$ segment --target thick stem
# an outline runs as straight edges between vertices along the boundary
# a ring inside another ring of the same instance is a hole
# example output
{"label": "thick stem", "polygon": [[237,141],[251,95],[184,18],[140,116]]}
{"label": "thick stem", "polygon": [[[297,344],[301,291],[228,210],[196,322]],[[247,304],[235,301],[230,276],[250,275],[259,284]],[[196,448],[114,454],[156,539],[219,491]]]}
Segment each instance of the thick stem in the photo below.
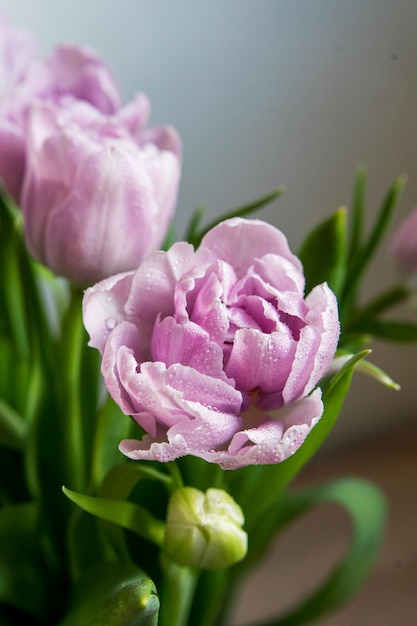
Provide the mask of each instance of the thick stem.
{"label": "thick stem", "polygon": [[64,365],[64,388],[62,412],[64,434],[64,460],[66,484],[76,491],[82,491],[86,484],[86,462],[81,392],[82,385],[81,374],[84,334],[84,330],[81,312],[81,292],[73,291],[70,304],[62,330],[63,334],[62,341],[63,352],[62,357]]}
{"label": "thick stem", "polygon": [[194,593],[198,575],[198,571],[194,569],[180,566],[163,557],[162,568],[164,576],[163,581],[163,586],[161,592],[161,607],[158,626],[187,626],[192,602],[194,598]]}

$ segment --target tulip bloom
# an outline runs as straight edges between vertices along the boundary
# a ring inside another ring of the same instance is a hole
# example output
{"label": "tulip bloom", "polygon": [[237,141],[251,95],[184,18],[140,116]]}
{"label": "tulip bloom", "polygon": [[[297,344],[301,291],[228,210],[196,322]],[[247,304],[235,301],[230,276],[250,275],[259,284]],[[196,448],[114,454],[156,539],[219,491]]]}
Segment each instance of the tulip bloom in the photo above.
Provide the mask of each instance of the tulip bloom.
{"label": "tulip bloom", "polygon": [[26,242],[33,256],[56,274],[64,276],[81,286],[87,286],[103,278],[138,266],[146,255],[160,246],[164,238],[175,207],[180,175],[180,140],[172,128],[143,129],[149,113],[149,104],[145,95],[138,95],[135,101],[114,115],[104,115],[85,102],[73,102],[67,106],[43,103],[31,108],[27,124],[27,168],[21,203],[23,209]]}
{"label": "tulip bloom", "polygon": [[317,285],[304,299],[304,279],[301,262],[291,253],[285,236],[274,227],[261,221],[236,218],[221,223],[207,233],[197,251],[188,243],[175,243],[168,252],[157,251],[147,257],[138,270],[114,276],[87,290],[84,299],[84,323],[90,335],[90,345],[99,349],[103,357],[102,372],[107,389],[124,412],[132,416],[146,433],[141,441],[131,440],[121,442],[120,450],[132,459],[151,459],[168,462],[188,453],[230,469],[253,464],[271,464],[280,462],[295,452],[322,415],[321,388],[314,389],[331,364],[339,337],[338,309],[335,296],[326,284]]}
{"label": "tulip bloom", "polygon": [[417,209],[416,207],[400,225],[394,235],[392,246],[393,254],[400,270],[407,276],[417,276]]}
{"label": "tulip bloom", "polygon": [[35,56],[35,45],[31,37],[22,32],[8,28],[4,23],[0,23],[0,72],[1,76],[0,93],[0,176],[7,191],[19,203],[25,168],[26,134],[26,121],[28,112],[34,104],[41,102],[50,102],[57,106],[74,101],[88,102],[103,114],[113,114],[121,107],[121,101],[118,87],[109,69],[93,51],[86,47],[73,45],[58,45],[45,60]]}
{"label": "tulip bloom", "polygon": [[15,199],[19,196],[24,166],[24,149],[20,124],[16,121],[17,114],[10,97],[24,80],[27,69],[36,53],[36,43],[29,34],[23,31],[10,29],[0,16],[0,179],[5,188]]}

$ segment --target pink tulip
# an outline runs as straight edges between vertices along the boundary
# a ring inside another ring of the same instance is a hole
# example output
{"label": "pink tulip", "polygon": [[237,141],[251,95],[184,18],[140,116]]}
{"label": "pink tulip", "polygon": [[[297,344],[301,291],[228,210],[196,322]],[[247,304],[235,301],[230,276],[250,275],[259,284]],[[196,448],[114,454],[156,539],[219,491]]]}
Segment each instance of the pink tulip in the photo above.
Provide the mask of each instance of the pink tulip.
{"label": "pink tulip", "polygon": [[338,341],[339,327],[336,298],[326,284],[318,285],[304,299],[304,278],[301,263],[291,252],[284,234],[267,223],[236,218],[220,223],[206,235],[197,251],[184,241],[174,244],[168,252],[157,251],[149,255],[138,269],[109,278],[88,289],[84,298],[84,323],[90,335],[90,344],[102,353],[102,372],[107,389],[124,412],[132,417],[146,433],[141,441],[125,440],[119,449],[130,458],[168,461],[190,454],[231,469],[253,464],[273,464],[282,461],[296,451],[321,416],[323,409],[320,388],[314,388],[330,367]]}
{"label": "pink tulip", "polygon": [[392,248],[394,257],[401,271],[407,276],[417,276],[417,209],[416,207],[400,225],[394,235],[392,243]]}
{"label": "pink tulip", "polygon": [[94,52],[85,47],[70,45],[57,46],[45,60],[35,56],[35,45],[31,37],[25,33],[8,28],[4,23],[0,23],[0,177],[9,194],[19,203],[25,168],[26,134],[26,119],[31,107],[41,101],[51,102],[58,105],[78,100],[89,103],[104,114],[113,114],[120,108],[121,102],[118,88],[109,69]]}
{"label": "pink tulip", "polygon": [[20,125],[16,120],[16,113],[11,101],[11,96],[19,87],[24,80],[29,66],[36,53],[36,43],[28,33],[22,31],[9,28],[5,21],[0,16],[0,180],[8,191],[15,199],[19,196],[24,166],[24,150]]}
{"label": "pink tulip", "polygon": [[175,131],[167,126],[150,130],[144,128],[149,112],[149,104],[145,95],[139,95],[134,102],[112,115],[105,115],[86,102],[74,101],[56,103],[49,101],[32,106],[26,122],[26,171],[21,203],[23,209],[26,242],[33,256],[56,274],[64,276],[81,286],[90,285],[105,277],[137,267],[146,255],[160,246],[165,236],[175,208],[180,175],[180,141]]}

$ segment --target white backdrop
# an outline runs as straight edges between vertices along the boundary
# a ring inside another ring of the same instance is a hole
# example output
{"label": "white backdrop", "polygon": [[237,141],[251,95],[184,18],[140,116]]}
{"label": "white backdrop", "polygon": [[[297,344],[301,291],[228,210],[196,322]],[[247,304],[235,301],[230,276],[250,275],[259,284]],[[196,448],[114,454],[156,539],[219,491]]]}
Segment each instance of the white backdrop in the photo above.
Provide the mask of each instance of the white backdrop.
{"label": "white backdrop", "polygon": [[[375,210],[390,183],[400,173],[408,173],[409,181],[401,205],[400,218],[417,203],[417,3],[413,0],[211,0],[190,0],[129,0],[0,0],[0,7],[14,25],[28,28],[37,36],[45,53],[57,42],[72,41],[87,44],[97,50],[115,72],[127,100],[138,90],[148,92],[153,106],[152,123],[172,123],[181,134],[184,144],[184,165],[177,220],[178,236],[182,235],[187,216],[198,205],[204,204],[210,217],[268,192],[281,184],[288,186],[286,196],[258,214],[283,229],[295,251],[310,227],[339,206],[349,202],[354,173],[359,162],[369,165],[369,208]],[[380,429],[417,418],[417,347],[377,346],[373,356],[403,387],[399,394],[356,376],[354,389],[329,445],[376,433]],[[382,250],[367,285],[371,293],[396,277],[387,250]]]}

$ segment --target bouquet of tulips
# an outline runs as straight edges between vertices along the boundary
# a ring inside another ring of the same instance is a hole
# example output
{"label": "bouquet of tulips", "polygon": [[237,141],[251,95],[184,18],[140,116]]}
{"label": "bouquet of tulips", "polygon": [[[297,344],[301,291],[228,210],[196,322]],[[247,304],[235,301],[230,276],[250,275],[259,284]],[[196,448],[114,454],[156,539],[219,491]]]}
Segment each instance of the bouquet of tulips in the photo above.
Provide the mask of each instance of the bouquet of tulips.
{"label": "bouquet of tulips", "polygon": [[[352,541],[343,559],[325,581],[313,581],[317,588],[289,613],[269,619],[263,626],[305,624],[340,605],[358,588],[370,570],[383,533],[385,510],[383,494],[366,481],[348,478],[300,491],[292,488],[292,480],[321,446],[338,418],[355,369],[395,388],[395,383],[369,359],[372,337],[405,342],[417,340],[417,324],[387,317],[391,308],[412,295],[407,279],[363,304],[360,288],[373,255],[386,234],[405,180],[400,176],[389,189],[369,233],[365,228],[366,175],[357,173],[351,209],[340,208],[310,232],[296,255],[279,229],[252,216],[256,210],[279,197],[281,188],[205,226],[202,210],[192,213],[183,240],[176,240],[173,227],[181,169],[181,140],[173,127],[146,127],[151,107],[144,93],[123,107],[115,79],[106,64],[88,47],[59,45],[45,58],[39,56],[32,37],[1,22],[0,27],[0,450],[2,465],[0,484],[0,622],[6,626],[17,624],[67,626],[216,626],[230,624],[230,612],[242,581],[264,554],[275,534],[316,505],[327,501],[339,503],[352,518]],[[395,240],[399,262],[413,273],[417,248],[408,228]]]}

